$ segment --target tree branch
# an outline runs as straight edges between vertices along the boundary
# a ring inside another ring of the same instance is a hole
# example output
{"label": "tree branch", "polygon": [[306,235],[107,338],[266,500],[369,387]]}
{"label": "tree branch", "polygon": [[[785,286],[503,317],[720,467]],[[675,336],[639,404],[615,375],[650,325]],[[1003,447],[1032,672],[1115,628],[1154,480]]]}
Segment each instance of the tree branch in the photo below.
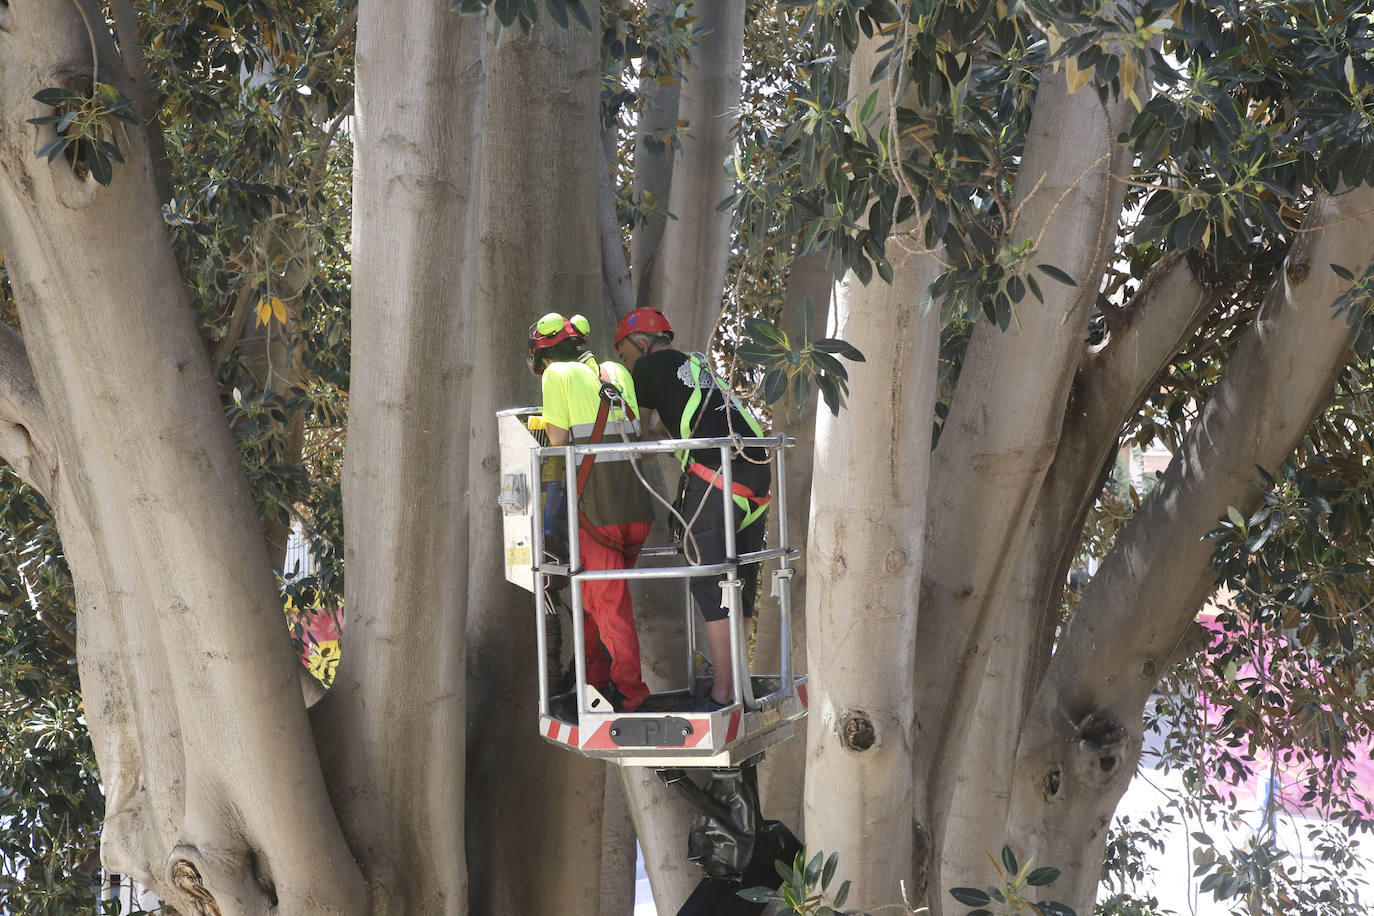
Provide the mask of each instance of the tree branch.
{"label": "tree branch", "polygon": [[145,56],[139,39],[137,15],[129,0],[111,0],[110,6],[115,22],[117,40],[133,92],[139,118],[148,145],[158,199],[164,203],[172,198],[171,163],[166,150],[158,115],[161,105],[148,73]]}
{"label": "tree branch", "polygon": [[[915,690],[923,730],[918,765],[942,779],[956,779],[962,740],[947,731],[971,712],[987,658],[975,652],[993,611],[1001,605],[1043,480],[1058,450],[1069,389],[1084,353],[1083,345],[1108,246],[1124,197],[1124,184],[1111,180],[1111,152],[1130,103],[1119,103],[1106,112],[1091,93],[1069,94],[1063,75],[1056,75],[1041,84],[1017,183],[1018,238],[1053,239],[1035,258],[1063,269],[1078,281],[1078,288],[1051,283],[1042,305],[1023,309],[1018,322],[1005,332],[985,322],[975,329],[931,468],[930,535],[922,584]],[[929,800],[948,797],[940,786],[931,785]]]}
{"label": "tree branch", "polygon": [[[1084,849],[1075,830],[1084,825],[1063,823],[1066,808],[1054,800],[1088,794],[1094,803],[1072,808],[1092,822],[1109,816],[1126,787],[1139,751],[1141,712],[1149,695],[1216,581],[1209,563],[1213,548],[1203,537],[1231,505],[1246,513],[1262,498],[1253,483],[1254,465],[1273,469],[1291,453],[1331,395],[1334,381],[1349,355],[1349,330],[1331,306],[1348,285],[1325,267],[1331,263],[1363,266],[1370,261],[1369,239],[1374,236],[1374,189],[1363,187],[1313,204],[1305,223],[1324,229],[1301,235],[1225,372],[1159,484],[1121,535],[1087,589],[1038,690],[1022,733],[1013,801],[1012,839],[1028,841],[1037,859],[1066,863],[1070,875],[1091,856],[1099,866],[1105,832],[1093,849]],[[1040,774],[1047,761],[1061,759],[1065,740],[1076,741],[1071,726],[1090,716],[1106,716],[1132,737],[1107,770],[1080,784],[1074,767],[1059,769],[1054,793],[1046,793]],[[1088,889],[1069,889],[1070,899],[1090,897]],[[1082,869],[1096,884],[1096,866]]]}
{"label": "tree branch", "polygon": [[689,122],[689,133],[681,137],[681,146],[674,158],[669,208],[676,217],[664,226],[652,278],[649,305],[670,307],[677,342],[686,349],[706,348],[718,319],[730,252],[730,214],[716,211],[716,204],[730,193],[731,183],[720,166],[733,148],[733,129],[740,100],[746,3],[742,0],[719,0],[693,9],[700,9],[699,38],[692,48],[692,65],[681,86],[678,117]]}
{"label": "tree branch", "polygon": [[8,325],[0,324],[0,454],[23,480],[41,494],[52,505],[55,499],[58,464],[56,448],[47,414],[38,391],[22,338]]}
{"label": "tree branch", "polygon": [[1155,379],[1164,371],[1217,300],[1196,282],[1184,259],[1168,259],[1151,272],[1124,314],[1130,316],[1100,349],[1090,354],[1079,370],[1068,404],[1058,451],[1045,479],[1018,560],[1013,589],[1025,606],[1035,609],[1033,624],[1008,645],[1031,647],[1024,674],[1022,702],[1026,703],[1045,669],[1058,623],[1063,582],[1079,543],[1078,535],[1109,471],[1123,424],[1141,405]]}
{"label": "tree branch", "polygon": [[[650,299],[655,273],[661,269],[660,248],[667,221],[666,211],[669,205],[674,166],[674,141],[669,136],[666,147],[658,153],[649,150],[645,142],[651,138],[660,139],[676,131],[679,118],[681,82],[674,81],[654,87],[646,95],[638,124],[634,158],[633,199],[638,207],[650,201],[655,210],[634,228],[631,245],[631,270],[635,306],[663,305]],[[666,16],[672,11],[675,0],[650,0],[648,14]]]}
{"label": "tree branch", "polygon": [[598,178],[598,222],[603,280],[608,305],[617,319],[623,317],[635,307],[625,249],[617,216],[614,182],[609,169],[607,145],[609,132],[602,131],[602,143],[598,144],[597,174]]}

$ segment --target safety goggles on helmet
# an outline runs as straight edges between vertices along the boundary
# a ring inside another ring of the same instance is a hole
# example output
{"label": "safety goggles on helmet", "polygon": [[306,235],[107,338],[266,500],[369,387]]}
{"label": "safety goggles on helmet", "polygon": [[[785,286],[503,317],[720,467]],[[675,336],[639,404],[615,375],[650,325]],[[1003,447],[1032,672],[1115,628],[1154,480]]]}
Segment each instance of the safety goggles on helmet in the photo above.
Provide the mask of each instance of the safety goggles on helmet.
{"label": "safety goggles on helmet", "polygon": [[674,335],[673,330],[668,320],[659,309],[648,307],[642,307],[633,310],[623,317],[617,325],[614,336],[614,345],[619,346],[620,342],[633,333],[665,334],[671,342]]}
{"label": "safety goggles on helmet", "polygon": [[530,326],[528,336],[527,365],[534,374],[541,375],[544,368],[538,354],[542,351],[553,347],[565,340],[572,339],[584,339],[589,330],[589,324],[586,318],[580,315],[576,315],[569,319],[558,313],[547,313]]}

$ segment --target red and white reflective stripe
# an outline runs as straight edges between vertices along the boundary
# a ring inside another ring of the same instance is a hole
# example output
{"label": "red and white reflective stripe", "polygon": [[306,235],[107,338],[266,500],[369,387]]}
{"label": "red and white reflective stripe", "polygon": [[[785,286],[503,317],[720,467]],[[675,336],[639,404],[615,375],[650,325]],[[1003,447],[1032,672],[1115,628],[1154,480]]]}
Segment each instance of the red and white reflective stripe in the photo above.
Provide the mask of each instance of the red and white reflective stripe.
{"label": "red and white reflective stripe", "polygon": [[578,727],[572,726],[548,716],[541,716],[541,729],[543,736],[559,743],[567,744],[574,747],[578,747]]}
{"label": "red and white reflective stripe", "polygon": [[738,735],[742,717],[741,710],[736,708],[731,714],[727,730],[726,741],[727,745],[731,742],[735,740]]}

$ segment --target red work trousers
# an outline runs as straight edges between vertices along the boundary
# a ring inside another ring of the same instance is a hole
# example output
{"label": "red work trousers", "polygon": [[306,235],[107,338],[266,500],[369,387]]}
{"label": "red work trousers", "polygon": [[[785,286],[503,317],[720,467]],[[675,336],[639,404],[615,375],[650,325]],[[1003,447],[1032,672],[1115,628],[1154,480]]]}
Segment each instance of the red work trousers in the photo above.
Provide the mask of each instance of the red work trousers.
{"label": "red work trousers", "polygon": [[[627,580],[591,580],[582,582],[582,597],[584,612],[584,647],[586,683],[602,690],[612,681],[625,699],[621,711],[631,712],[639,708],[649,696],[649,690],[642,680],[639,645]],[[579,548],[583,569],[628,569],[635,565],[640,550],[650,531],[649,521],[628,524],[603,526],[595,529],[600,538],[617,546],[609,547],[595,539],[589,531],[579,528]]]}

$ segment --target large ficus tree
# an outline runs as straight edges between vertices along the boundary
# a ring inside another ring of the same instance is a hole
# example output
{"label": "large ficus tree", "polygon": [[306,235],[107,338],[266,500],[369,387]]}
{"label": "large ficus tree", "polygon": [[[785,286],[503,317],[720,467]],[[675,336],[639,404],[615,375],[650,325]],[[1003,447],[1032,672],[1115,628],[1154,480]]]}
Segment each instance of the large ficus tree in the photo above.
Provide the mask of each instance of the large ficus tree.
{"label": "large ficus tree", "polygon": [[[1209,534],[1222,518],[1223,570],[1239,579],[1258,550],[1256,465],[1275,477],[1328,400],[1365,322],[1373,224],[1369,9],[1342,3],[662,2],[472,2],[176,3],[0,0],[0,240],[19,331],[0,337],[0,452],[55,518],[70,575],[75,637],[84,704],[107,801],[101,856],[187,912],[626,912],[626,797],[665,913],[675,911],[697,878],[682,862],[687,811],[650,780],[550,749],[535,736],[529,601],[500,578],[493,411],[537,399],[521,355],[524,326],[549,308],[591,315],[598,332],[635,303],[665,307],[688,349],[716,348],[808,449],[791,467],[811,470],[805,604],[812,705],[805,755],[805,813],[783,815],[840,860],[858,906],[922,900],[945,912],[950,887],[987,885],[984,851],[1003,847],[1063,872],[1050,894],[1086,913],[1094,901],[1111,814],[1139,758],[1143,705],[1158,681],[1202,643],[1192,617],[1216,584]],[[281,612],[279,545],[298,520],[330,561],[291,595],[325,602],[342,585],[348,621],[344,657],[326,698],[302,686]],[[1124,435],[1171,441],[1174,463],[1110,544],[1098,574],[1066,616],[1062,584]],[[1330,616],[1340,590],[1295,589],[1254,621]],[[797,804],[802,755],[776,753],[764,784],[780,810]],[[648,677],[663,678],[676,640],[640,602]],[[1308,471],[1344,426],[1338,419],[1304,447]],[[1288,583],[1301,550],[1264,574]],[[346,386],[348,452],[338,468]]]}

